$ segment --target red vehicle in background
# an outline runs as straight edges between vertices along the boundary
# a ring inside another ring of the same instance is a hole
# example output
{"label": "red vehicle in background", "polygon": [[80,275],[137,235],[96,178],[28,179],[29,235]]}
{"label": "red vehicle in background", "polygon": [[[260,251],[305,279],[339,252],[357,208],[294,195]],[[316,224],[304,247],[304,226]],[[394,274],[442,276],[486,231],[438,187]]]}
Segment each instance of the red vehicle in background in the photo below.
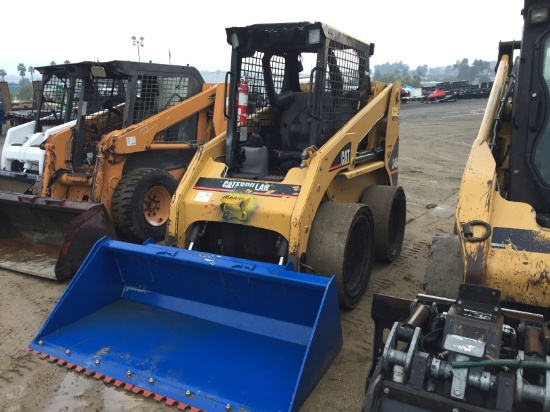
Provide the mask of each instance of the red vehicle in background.
{"label": "red vehicle in background", "polygon": [[424,102],[432,103],[437,102],[447,102],[456,101],[458,97],[458,93],[452,91],[448,93],[443,89],[439,88],[437,88],[437,89],[428,95],[423,101]]}
{"label": "red vehicle in background", "polygon": [[438,100],[442,99],[446,97],[446,94],[444,90],[442,89],[436,89],[435,91],[428,95],[428,100],[430,101]]}

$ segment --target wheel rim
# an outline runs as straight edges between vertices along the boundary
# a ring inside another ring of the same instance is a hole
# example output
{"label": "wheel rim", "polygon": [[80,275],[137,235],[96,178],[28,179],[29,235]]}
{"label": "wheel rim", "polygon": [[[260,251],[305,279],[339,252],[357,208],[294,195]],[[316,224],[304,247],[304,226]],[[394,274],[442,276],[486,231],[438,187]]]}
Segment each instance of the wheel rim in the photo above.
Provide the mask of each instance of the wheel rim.
{"label": "wheel rim", "polygon": [[364,279],[365,273],[370,257],[370,240],[365,235],[365,233],[370,233],[366,218],[361,218],[356,222],[351,231],[347,248],[346,247],[343,275],[344,287],[347,293],[352,297],[354,297],[361,293],[364,286]]}
{"label": "wheel rim", "polygon": [[168,220],[170,208],[171,198],[170,194],[166,188],[162,186],[154,186],[146,193],[143,204],[143,214],[147,222],[153,226],[160,226]]}

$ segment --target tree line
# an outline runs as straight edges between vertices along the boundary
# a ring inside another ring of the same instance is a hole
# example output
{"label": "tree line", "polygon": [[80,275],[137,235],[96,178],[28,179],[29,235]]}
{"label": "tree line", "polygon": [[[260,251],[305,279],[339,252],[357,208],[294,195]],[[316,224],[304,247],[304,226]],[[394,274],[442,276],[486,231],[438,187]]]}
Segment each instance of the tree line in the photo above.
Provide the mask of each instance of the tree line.
{"label": "tree line", "polygon": [[[403,84],[407,84],[413,87],[421,87],[423,81],[429,80],[429,76],[437,76],[437,81],[447,81],[464,80],[472,82],[477,80],[478,82],[490,81],[491,62],[476,59],[470,66],[468,58],[456,61],[455,65],[449,65],[444,68],[429,68],[426,64],[417,66],[417,68],[413,70],[406,64],[401,61],[392,63],[386,63],[374,66],[374,71],[373,80],[390,83],[395,81],[399,81]],[[17,64],[17,70],[21,78],[19,82],[20,86],[30,85],[33,80],[33,74],[36,69],[32,66],[27,67],[22,63]],[[4,69],[0,69],[0,77],[3,81],[7,73]],[[31,79],[25,78],[28,69]],[[63,64],[70,64],[70,60],[65,60]],[[51,61],[49,65],[55,65],[56,61]],[[30,91],[32,97],[32,88]]]}
{"label": "tree line", "polygon": [[463,80],[471,82],[481,82],[490,81],[492,67],[490,62],[476,59],[470,66],[468,58],[465,58],[461,60],[457,60],[455,64],[441,68],[429,68],[428,65],[419,65],[415,70],[411,70],[409,66],[401,61],[392,63],[387,62],[383,64],[374,66],[374,71],[373,80],[390,83],[395,81],[399,81],[403,84],[407,84],[413,87],[421,87],[423,82],[433,77],[434,80],[441,81],[450,81]]}

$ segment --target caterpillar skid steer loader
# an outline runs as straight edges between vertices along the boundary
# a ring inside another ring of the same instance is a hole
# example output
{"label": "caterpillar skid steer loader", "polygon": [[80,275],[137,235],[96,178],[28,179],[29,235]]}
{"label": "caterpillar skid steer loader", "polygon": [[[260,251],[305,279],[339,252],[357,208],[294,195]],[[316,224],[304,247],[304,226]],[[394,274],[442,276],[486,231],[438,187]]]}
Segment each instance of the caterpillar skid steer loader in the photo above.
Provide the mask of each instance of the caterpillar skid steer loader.
{"label": "caterpillar skid steer loader", "polygon": [[227,133],[216,136],[197,151],[173,197],[165,244],[148,243],[137,245],[106,238],[97,243],[29,348],[43,357],[131,390],[190,410],[297,411],[341,349],[342,337],[339,308],[354,308],[365,291],[375,256],[389,263],[400,255],[405,223],[405,193],[397,184],[399,130],[400,84],[370,83],[369,60],[374,47],[320,22],[297,22],[226,28],[228,43],[232,46],[231,71],[226,74],[230,92],[226,101]]}
{"label": "caterpillar skid steer loader", "polygon": [[371,313],[376,325],[376,339],[372,367],[368,377],[364,411],[550,411],[550,280],[548,276],[550,265],[550,132],[550,1],[526,0],[522,12],[524,23],[522,42],[500,42],[498,64],[495,79],[478,135],[473,144],[463,175],[457,202],[455,234],[436,236],[430,249],[426,270],[426,295],[420,295],[412,302],[385,296],[375,296]]}
{"label": "caterpillar skid steer loader", "polygon": [[[37,68],[43,75],[43,87],[36,120],[10,129],[2,153],[2,169],[0,175],[0,267],[47,278],[66,279],[74,274],[96,241],[105,236],[141,243],[149,238],[163,240],[171,198],[198,145],[223,131],[225,126],[222,110],[223,85],[206,84],[196,68],[158,64],[112,61],[108,62],[86,62]],[[216,94],[219,104],[215,106]]]}
{"label": "caterpillar skid steer loader", "polygon": [[[499,59],[494,83],[478,135],[472,146],[461,182],[455,216],[455,235],[435,237],[426,270],[426,292],[456,299],[459,284],[463,282],[482,285],[500,290],[503,304],[511,308],[535,311],[550,316],[550,281],[547,274],[550,269],[550,140],[550,25],[547,15],[549,3],[533,0],[526,0],[523,11],[524,25],[522,41],[499,42]],[[440,259],[442,255],[456,257],[457,261],[452,271]],[[520,54],[514,59],[515,50]]]}
{"label": "caterpillar skid steer loader", "polygon": [[[233,45],[231,91],[227,137],[215,139],[194,160],[187,175],[176,192],[168,226],[167,245],[280,264],[291,262],[297,271],[327,276],[336,275],[341,307],[352,308],[357,305],[367,285],[375,255],[380,261],[392,262],[399,256],[404,235],[406,206],[404,190],[397,185],[400,84],[370,83],[368,60],[374,47],[321,25],[274,25],[227,29],[228,42]],[[242,85],[253,88],[262,96],[263,106],[255,104],[255,113],[246,118],[241,115]],[[306,76],[305,84],[300,84],[300,75],[309,60],[315,65]]]}

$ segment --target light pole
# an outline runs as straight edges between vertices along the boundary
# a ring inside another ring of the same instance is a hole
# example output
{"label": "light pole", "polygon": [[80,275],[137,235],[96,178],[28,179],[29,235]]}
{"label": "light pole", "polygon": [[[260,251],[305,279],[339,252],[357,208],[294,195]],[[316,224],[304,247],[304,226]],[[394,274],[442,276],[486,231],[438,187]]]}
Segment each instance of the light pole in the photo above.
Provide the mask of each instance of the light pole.
{"label": "light pole", "polygon": [[142,47],[144,46],[143,41],[144,41],[144,37],[140,37],[138,40],[136,37],[137,36],[132,36],[133,45],[136,46],[137,46],[138,54],[138,61],[140,61],[140,47]]}

